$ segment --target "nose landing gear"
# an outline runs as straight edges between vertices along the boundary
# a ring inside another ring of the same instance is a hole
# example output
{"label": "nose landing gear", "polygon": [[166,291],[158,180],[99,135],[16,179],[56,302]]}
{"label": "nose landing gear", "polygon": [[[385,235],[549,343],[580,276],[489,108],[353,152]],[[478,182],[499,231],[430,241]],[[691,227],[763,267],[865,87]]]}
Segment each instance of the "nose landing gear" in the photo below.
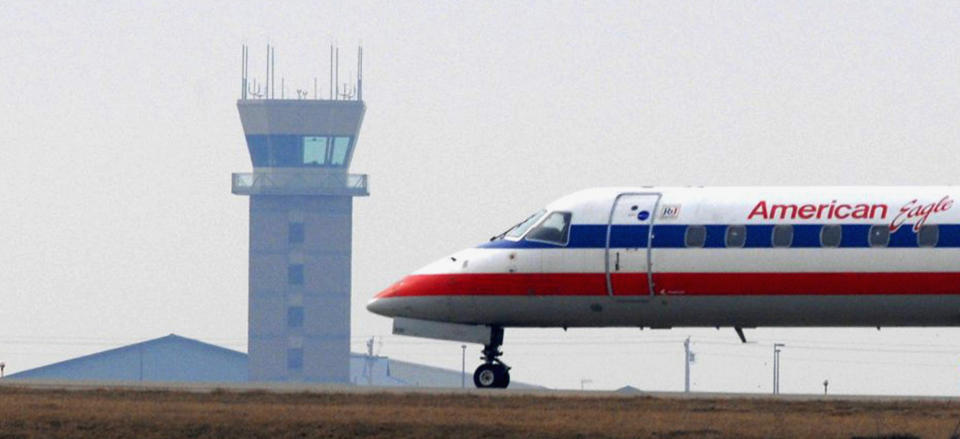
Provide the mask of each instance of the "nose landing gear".
{"label": "nose landing gear", "polygon": [[481,359],[485,362],[477,368],[474,374],[474,383],[477,388],[504,388],[508,387],[510,380],[509,371],[510,367],[498,359],[503,354],[500,350],[503,340],[503,327],[493,327],[491,330],[491,344],[485,345]]}

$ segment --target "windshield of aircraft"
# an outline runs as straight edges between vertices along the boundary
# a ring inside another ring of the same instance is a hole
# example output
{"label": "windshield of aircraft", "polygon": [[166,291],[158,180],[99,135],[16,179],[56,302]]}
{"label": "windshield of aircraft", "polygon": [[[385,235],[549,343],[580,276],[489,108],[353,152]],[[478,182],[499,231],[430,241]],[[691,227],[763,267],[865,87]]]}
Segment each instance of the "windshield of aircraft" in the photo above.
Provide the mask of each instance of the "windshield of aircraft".
{"label": "windshield of aircraft", "polygon": [[524,234],[527,230],[543,217],[546,212],[545,210],[541,210],[532,215],[525,220],[511,228],[496,238],[502,238],[505,236],[511,238],[518,238]]}
{"label": "windshield of aircraft", "polygon": [[562,246],[567,244],[569,236],[569,228],[572,214],[568,212],[552,212],[550,215],[526,235],[525,240],[545,242]]}

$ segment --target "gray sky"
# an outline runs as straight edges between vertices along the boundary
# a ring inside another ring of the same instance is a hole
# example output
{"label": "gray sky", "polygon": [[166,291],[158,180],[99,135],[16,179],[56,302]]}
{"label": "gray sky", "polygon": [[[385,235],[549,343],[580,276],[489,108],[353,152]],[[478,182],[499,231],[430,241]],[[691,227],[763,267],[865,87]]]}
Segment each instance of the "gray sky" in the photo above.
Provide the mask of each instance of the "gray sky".
{"label": "gray sky", "polygon": [[[553,199],[592,186],[658,184],[953,184],[960,140],[960,6],[952,2],[529,2],[525,3],[451,2],[5,2],[0,5],[0,208],[0,358],[11,372],[171,332],[245,350],[247,293],[247,198],[230,195],[230,173],[251,169],[234,101],[239,95],[240,45],[250,44],[253,75],[261,74],[266,43],[277,45],[277,71],[291,90],[326,83],[328,44],[339,43],[344,76],[351,73],[356,44],[363,43],[367,113],[351,171],[370,174],[371,197],[355,200],[353,313],[354,351],[361,351],[364,337],[390,334],[389,320],[365,312],[365,301],[394,280],[447,253],[481,242]],[[698,361],[693,370],[694,390],[770,391],[770,342],[785,341],[780,388],[785,392],[819,392],[826,377],[836,393],[960,394],[960,330],[934,329],[761,329],[747,332],[759,344],[740,346],[732,330],[508,330],[504,349],[515,380],[573,389],[586,377],[590,388],[682,389],[682,338],[692,334]],[[381,354],[459,369],[460,344],[385,336]],[[472,346],[468,365],[475,368],[479,347]]]}

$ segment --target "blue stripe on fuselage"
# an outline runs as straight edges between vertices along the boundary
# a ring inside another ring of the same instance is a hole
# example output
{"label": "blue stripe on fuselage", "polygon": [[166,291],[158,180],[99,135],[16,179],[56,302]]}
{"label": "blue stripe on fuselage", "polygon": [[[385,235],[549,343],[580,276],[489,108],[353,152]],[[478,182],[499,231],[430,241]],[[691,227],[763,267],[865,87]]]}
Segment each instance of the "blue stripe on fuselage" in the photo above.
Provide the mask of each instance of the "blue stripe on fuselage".
{"label": "blue stripe on fuselage", "polygon": [[[569,243],[565,246],[541,242],[523,240],[515,241],[501,239],[478,245],[479,248],[606,248],[608,225],[571,225]],[[647,247],[648,225],[614,225],[610,230],[610,248],[640,248]],[[685,237],[688,225],[654,225],[653,248],[686,248]],[[790,248],[821,248],[820,237],[823,224],[795,224],[793,228],[793,238]],[[870,225],[857,224],[841,225],[841,241],[839,247],[848,248],[870,247],[869,240]],[[743,248],[773,248],[772,239],[774,226],[769,224],[746,225],[746,237]],[[918,248],[917,235],[908,224],[891,234],[887,248]],[[960,224],[940,224],[937,248],[960,247]],[[725,241],[727,225],[705,225],[706,237],[703,248],[726,248]]]}

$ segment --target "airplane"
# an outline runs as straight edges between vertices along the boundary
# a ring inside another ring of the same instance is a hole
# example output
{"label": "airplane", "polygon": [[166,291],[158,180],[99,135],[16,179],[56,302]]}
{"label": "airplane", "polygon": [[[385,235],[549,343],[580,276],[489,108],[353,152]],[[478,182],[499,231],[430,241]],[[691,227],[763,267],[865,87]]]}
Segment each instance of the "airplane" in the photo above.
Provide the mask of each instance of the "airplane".
{"label": "airplane", "polygon": [[504,327],[648,327],[733,327],[742,342],[747,342],[742,328],[771,327],[803,327],[960,326],[960,209],[952,209],[960,187],[645,187],[588,189],[558,199],[488,242],[451,254],[421,268],[380,292],[366,305],[370,312],[393,318],[394,334],[483,344],[482,363],[473,374],[477,388],[507,388],[510,368],[501,361]]}

